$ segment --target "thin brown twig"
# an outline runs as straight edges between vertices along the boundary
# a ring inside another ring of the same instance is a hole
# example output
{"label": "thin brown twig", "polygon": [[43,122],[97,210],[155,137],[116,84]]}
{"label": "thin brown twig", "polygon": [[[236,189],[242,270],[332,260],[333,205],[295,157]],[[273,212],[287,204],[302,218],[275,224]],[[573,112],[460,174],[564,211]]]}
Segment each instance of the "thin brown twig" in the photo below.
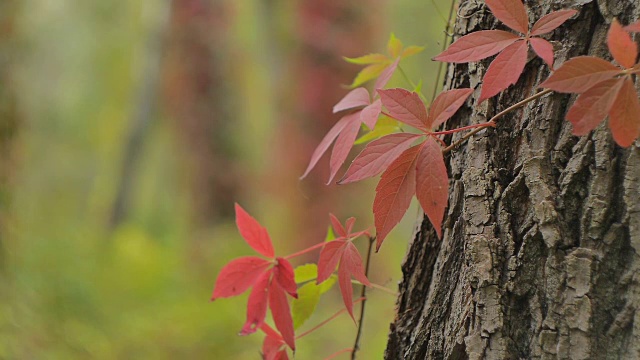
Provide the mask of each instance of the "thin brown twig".
{"label": "thin brown twig", "polygon": [[[511,106],[500,112],[491,118],[487,123],[495,123],[499,119],[510,112],[519,108],[532,101],[552,92],[554,90],[546,89],[519,102]],[[457,141],[453,143],[447,147],[443,150],[443,155],[449,152],[455,148],[486,127],[479,127],[470,132]]]}
{"label": "thin brown twig", "polygon": [[[442,45],[442,50],[441,52],[445,51],[448,44],[449,34],[449,30],[451,26],[451,23],[454,11],[456,0],[451,0],[451,3],[448,18],[446,25],[445,34]],[[431,98],[430,104],[432,104],[436,97],[438,88],[439,88],[440,80],[441,75],[444,64],[443,62],[439,62],[438,69],[436,75],[435,82]]]}
{"label": "thin brown twig", "polygon": [[[365,298],[364,299],[361,304],[359,321],[356,338],[354,344],[351,354],[351,359],[354,360],[356,359],[356,354],[359,349],[361,336],[362,336],[364,317],[365,313],[366,299],[367,286],[362,286],[361,294],[361,298]],[[365,277],[368,277],[369,273],[370,264],[371,256],[372,251],[375,240],[375,236],[369,236],[369,243],[365,265]]]}

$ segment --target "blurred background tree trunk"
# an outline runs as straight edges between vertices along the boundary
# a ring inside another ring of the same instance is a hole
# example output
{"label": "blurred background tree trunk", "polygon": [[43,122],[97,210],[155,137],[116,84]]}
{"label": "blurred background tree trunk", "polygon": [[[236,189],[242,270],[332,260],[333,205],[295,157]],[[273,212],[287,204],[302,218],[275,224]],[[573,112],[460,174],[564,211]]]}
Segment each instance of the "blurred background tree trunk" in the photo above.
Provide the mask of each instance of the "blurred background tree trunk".
{"label": "blurred background tree trunk", "polygon": [[[637,142],[626,150],[615,145],[605,125],[585,137],[574,137],[564,116],[574,97],[553,93],[536,101],[500,120],[497,128],[480,133],[449,156],[448,163],[451,176],[449,204],[442,241],[438,240],[428,220],[423,219],[405,258],[395,321],[392,325],[386,355],[386,359],[628,359],[640,357],[640,257],[640,149]],[[635,0],[581,1],[580,15],[552,33],[558,64],[573,56],[588,54],[609,57],[605,40],[609,24],[616,17],[626,24],[639,17],[640,7]],[[501,110],[533,94],[549,72],[539,58],[530,61],[517,84],[498,96],[479,106],[463,108],[448,127],[484,122]],[[455,28],[455,38],[476,30],[503,28],[480,2],[461,1]],[[477,87],[490,61],[449,66],[445,88]],[[575,1],[554,1],[534,0],[525,2],[533,19],[554,10],[575,6]]]}

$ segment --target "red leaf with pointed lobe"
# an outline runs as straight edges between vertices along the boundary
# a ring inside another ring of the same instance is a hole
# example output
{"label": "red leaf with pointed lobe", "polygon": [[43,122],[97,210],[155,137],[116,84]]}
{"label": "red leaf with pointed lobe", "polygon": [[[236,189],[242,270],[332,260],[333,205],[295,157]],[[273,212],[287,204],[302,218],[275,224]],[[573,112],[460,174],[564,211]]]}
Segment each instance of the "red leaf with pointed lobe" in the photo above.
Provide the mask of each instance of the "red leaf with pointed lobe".
{"label": "red leaf with pointed lobe", "polygon": [[388,168],[382,175],[379,183],[376,188],[376,194],[373,205],[374,219],[377,235],[376,251],[378,251],[382,243],[391,230],[395,227],[405,214],[410,204],[412,198],[416,190],[415,175],[416,173],[415,162],[420,146],[415,146],[403,152],[396,160],[392,162]]}
{"label": "red leaf with pointed lobe", "polygon": [[333,114],[341,111],[369,105],[370,103],[370,98],[369,93],[364,87],[360,87],[351,91],[336,104],[333,108]]}
{"label": "red leaf with pointed lobe", "polygon": [[380,75],[376,81],[374,87],[375,90],[384,88],[388,82],[391,78],[397,68],[398,64],[399,64],[400,58],[398,57],[395,61],[388,66]]}
{"label": "red leaf with pointed lobe", "polygon": [[480,97],[478,101],[480,103],[489,98],[494,96],[507,88],[511,85],[516,83],[522,72],[526,64],[528,48],[526,41],[518,41],[508,47],[496,57],[490,65],[483,79],[483,83]]}
{"label": "red leaf with pointed lobe", "polygon": [[352,237],[357,237],[352,234],[351,233],[356,220],[355,217],[351,217],[347,219],[345,223],[346,230],[349,235],[350,233]]}
{"label": "red leaf with pointed lobe", "polygon": [[640,32],[640,21],[638,21],[636,22],[631,24],[625,27],[624,29],[629,32]]}
{"label": "red leaf with pointed lobe", "polygon": [[614,19],[609,30],[607,38],[607,42],[610,52],[615,60],[621,65],[626,68],[630,68],[635,65],[638,53],[638,46],[631,38],[628,32],[625,31],[616,19]]}
{"label": "red leaf with pointed lobe", "polygon": [[465,63],[480,60],[498,53],[521,38],[517,35],[512,33],[500,30],[484,30],[471,33],[462,37],[449,46],[445,51],[435,57],[434,60],[455,63]]}
{"label": "red leaf with pointed lobe", "polygon": [[263,227],[252,217],[238,204],[235,204],[236,220],[237,227],[241,235],[252,248],[262,255],[271,258],[274,256],[274,251],[272,243],[267,230]]}
{"label": "red leaf with pointed lobe", "polygon": [[566,117],[573,125],[573,135],[585,135],[595,128],[607,115],[611,109],[625,79],[611,79],[599,83],[580,95],[573,105],[567,113]]}
{"label": "red leaf with pointed lobe", "polygon": [[330,176],[327,184],[330,184],[342,165],[345,161],[354,144],[361,126],[359,121],[360,113],[356,112],[345,116],[347,118],[349,118],[349,122],[342,131],[335,142],[332,152],[330,162]]}
{"label": "red leaf with pointed lobe", "polygon": [[347,233],[345,229],[341,223],[337,218],[336,216],[330,213],[330,220],[332,224],[332,226],[335,231],[339,236],[339,237],[343,237],[345,238],[347,237]]}
{"label": "red leaf with pointed lobe", "polygon": [[283,339],[281,335],[275,330],[270,327],[265,323],[259,328],[266,334],[262,347],[262,352],[263,360],[288,360],[288,356],[285,349],[282,348],[285,344]]}
{"label": "red leaf with pointed lobe", "polygon": [[261,327],[264,322],[266,315],[268,303],[268,291],[272,269],[262,274],[254,285],[248,299],[247,308],[247,319],[239,335],[248,335],[254,333],[257,329]]}
{"label": "red leaf with pointed lobe", "polygon": [[485,3],[490,9],[494,16],[510,28],[523,34],[528,33],[529,22],[526,10],[521,0],[486,0]]}
{"label": "red leaf with pointed lobe", "polygon": [[454,115],[457,110],[461,107],[474,90],[472,89],[455,89],[453,90],[445,91],[438,95],[431,105],[428,118],[429,120],[426,124],[427,128],[434,130]]}
{"label": "red leaf with pointed lobe", "polygon": [[339,262],[343,252],[345,243],[348,241],[342,240],[334,240],[327,243],[322,249],[318,262],[318,274],[316,282],[319,284],[323,282],[329,278],[334,271]]}
{"label": "red leaf with pointed lobe", "polygon": [[546,15],[539,19],[534,25],[531,30],[531,36],[536,36],[548,33],[554,30],[560,26],[570,18],[579,12],[575,10],[559,10]]}
{"label": "red leaf with pointed lobe", "polygon": [[633,83],[629,78],[626,78],[609,113],[609,125],[614,139],[621,147],[629,147],[640,135],[640,102]]}
{"label": "red leaf with pointed lobe", "polygon": [[395,119],[413,127],[426,130],[424,123],[426,122],[427,118],[426,109],[418,94],[401,88],[394,88],[396,89],[377,90],[381,97],[382,102],[389,112],[390,115]]}
{"label": "red leaf with pointed lobe", "polygon": [[538,38],[531,38],[530,41],[532,47],[535,53],[553,70],[554,56],[554,52],[553,45],[544,39]]}
{"label": "red leaf with pointed lobe", "polygon": [[339,285],[345,306],[349,314],[355,322],[355,319],[353,313],[353,299],[352,292],[353,292],[350,275],[346,268],[342,266],[338,270],[338,277]]}
{"label": "red leaf with pointed lobe", "polygon": [[382,108],[381,100],[379,99],[362,109],[360,113],[360,118],[361,122],[365,124],[369,129],[373,130],[377,122],[379,116],[381,112]]}
{"label": "red leaf with pointed lobe", "polygon": [[300,178],[301,179],[305,178],[314,167],[322,156],[327,150],[331,144],[338,136],[342,131],[352,120],[352,116],[348,115],[345,115],[332,127],[322,140],[312,155],[310,162],[307,168],[304,173]]}
{"label": "red leaf with pointed lobe", "polygon": [[294,277],[294,270],[290,262],[282,257],[277,257],[277,264],[274,268],[274,277],[282,289],[283,289],[293,297],[298,298],[297,290],[297,286]]}
{"label": "red leaf with pointed lobe", "polygon": [[362,259],[355,245],[350,241],[346,245],[342,256],[340,266],[346,267],[347,271],[352,276],[357,280],[366,286],[370,286],[371,284],[367,278],[364,272],[364,268],[363,264]]}
{"label": "red leaf with pointed lobe", "polygon": [[285,289],[282,288],[277,281],[272,281],[269,290],[269,305],[275,325],[282,337],[285,343],[293,350],[295,350],[295,338],[294,327],[290,308],[286,294]]}
{"label": "red leaf with pointed lobe", "polygon": [[416,159],[416,195],[422,207],[436,231],[439,238],[442,238],[442,223],[445,211],[448,201],[448,175],[441,148],[433,137],[428,137]]}
{"label": "red leaf with pointed lobe", "polygon": [[595,85],[603,81],[613,78],[621,72],[620,68],[602,59],[589,56],[580,56],[571,59],[564,63],[545,81],[539,87],[551,89],[558,92],[571,93],[581,93],[586,91]]}
{"label": "red leaf with pointed lobe", "polygon": [[377,175],[383,171],[403,152],[411,146],[411,145],[420,135],[408,133],[397,133],[388,135],[373,141],[366,146],[363,150],[354,160],[342,179],[337,183],[344,184],[354,182],[369,178]]}
{"label": "red leaf with pointed lobe", "polygon": [[235,296],[244,292],[249,288],[254,285],[260,276],[267,268],[270,264],[270,262],[261,258],[255,257],[242,257],[233,260],[223,267],[217,278],[213,293],[211,300]]}

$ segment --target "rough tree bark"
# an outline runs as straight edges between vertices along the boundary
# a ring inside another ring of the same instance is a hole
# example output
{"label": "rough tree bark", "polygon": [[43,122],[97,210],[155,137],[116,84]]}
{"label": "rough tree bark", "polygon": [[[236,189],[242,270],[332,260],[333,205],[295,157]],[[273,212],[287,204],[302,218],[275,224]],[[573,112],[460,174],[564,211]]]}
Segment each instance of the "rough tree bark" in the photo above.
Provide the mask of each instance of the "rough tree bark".
{"label": "rough tree bark", "polygon": [[[388,359],[640,359],[640,257],[640,145],[638,141],[628,149],[623,149],[613,143],[609,130],[603,125],[586,137],[571,136],[571,125],[563,119],[567,109],[575,97],[552,93],[499,120],[498,128],[482,131],[447,158],[451,178],[449,202],[442,241],[438,240],[429,222],[423,219],[405,258],[396,318],[392,324],[386,355]],[[609,22],[616,16],[625,24],[640,17],[640,4],[635,0],[581,0],[567,1],[525,0],[532,20],[553,10],[570,7],[580,10],[579,15],[554,32],[557,64],[577,55],[609,56],[604,41]],[[531,59],[517,84],[501,95],[479,106],[465,107],[451,121],[450,126],[484,122],[499,111],[534,93],[537,85],[550,74],[540,59]],[[480,1],[464,0],[460,3],[455,30],[456,37],[476,30],[502,28]],[[445,88],[476,87],[490,62],[449,65]]]}

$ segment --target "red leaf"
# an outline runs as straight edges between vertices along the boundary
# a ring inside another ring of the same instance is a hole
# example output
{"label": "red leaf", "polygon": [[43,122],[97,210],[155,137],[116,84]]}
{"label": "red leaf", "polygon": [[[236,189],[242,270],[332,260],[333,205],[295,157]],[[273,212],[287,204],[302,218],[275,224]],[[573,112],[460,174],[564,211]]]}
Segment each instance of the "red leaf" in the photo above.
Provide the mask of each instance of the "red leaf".
{"label": "red leaf", "polygon": [[293,322],[291,313],[287,297],[285,291],[276,281],[272,281],[269,290],[269,305],[276,328],[277,328],[286,344],[293,350],[295,350],[295,336]]}
{"label": "red leaf", "polygon": [[619,68],[607,61],[595,57],[587,56],[581,56],[570,59],[559,68],[544,82],[539,87],[551,89],[558,92],[573,93],[581,93],[586,91],[598,83],[612,78],[621,72]]}
{"label": "red leaf", "polygon": [[448,175],[441,148],[433,137],[429,136],[426,140],[416,160],[416,195],[422,207],[436,231],[439,238],[442,238],[442,223],[448,200]]}
{"label": "red leaf", "polygon": [[270,258],[274,257],[274,251],[272,243],[266,228],[263,227],[252,217],[238,204],[235,204],[236,220],[237,227],[241,235],[252,248],[260,254]]}
{"label": "red leaf", "polygon": [[345,240],[335,240],[327,243],[323,248],[318,261],[318,274],[316,282],[319,284],[323,282],[331,276],[335,269],[341,257],[344,250]]}
{"label": "red leaf", "polygon": [[526,34],[528,31],[529,20],[524,6],[521,0],[486,0],[485,2],[495,17],[497,18],[510,28],[521,33]]}
{"label": "red leaf", "polygon": [[330,162],[330,176],[327,184],[330,184],[344,162],[353,146],[361,126],[359,120],[360,112],[356,112],[344,117],[349,117],[349,121],[350,121],[340,134],[337,139],[332,151]]}
{"label": "red leaf", "polygon": [[277,257],[277,264],[274,268],[274,277],[282,289],[283,289],[293,297],[298,298],[297,290],[297,286],[294,277],[294,270],[290,262],[285,259],[281,257]]}
{"label": "red leaf", "polygon": [[636,22],[631,24],[625,27],[624,29],[629,32],[640,32],[640,21],[638,21]]}
{"label": "red leaf", "polygon": [[596,127],[607,115],[611,109],[618,93],[622,86],[624,79],[611,79],[599,83],[582,94],[578,98],[568,112],[565,118],[573,124],[573,135],[585,135]]}
{"label": "red leaf", "polygon": [[355,279],[359,281],[366,286],[370,286],[371,284],[364,273],[364,269],[362,259],[356,247],[352,242],[348,242],[343,253],[340,266],[344,266],[347,270]]}
{"label": "red leaf", "polygon": [[627,147],[631,145],[640,134],[640,102],[633,83],[629,78],[626,77],[614,104],[609,113],[609,125],[611,129],[614,140],[622,147]]}
{"label": "red leaf", "polygon": [[553,12],[544,16],[537,21],[532,28],[530,35],[532,36],[536,36],[551,32],[561,25],[567,20],[576,14],[578,12],[575,10],[562,10]]}
{"label": "red leaf", "polygon": [[338,275],[339,285],[345,306],[349,314],[355,322],[355,319],[353,313],[353,305],[352,292],[353,292],[350,275],[346,267],[341,266],[338,270]]}
{"label": "red leaf", "polygon": [[421,146],[415,146],[403,152],[396,160],[392,162],[388,168],[382,175],[379,183],[376,188],[376,194],[373,205],[374,219],[377,235],[377,240],[376,251],[378,251],[382,243],[388,234],[397,224],[401,220],[409,206],[416,189],[415,182],[415,160]]}
{"label": "red leaf", "polygon": [[546,40],[539,38],[531,38],[530,42],[533,49],[538,56],[545,61],[550,68],[553,69],[554,57],[554,52],[553,45]]}
{"label": "red leaf", "polygon": [[355,217],[351,217],[347,219],[345,223],[347,233],[350,235],[356,220]]}
{"label": "red leaf", "polygon": [[638,46],[631,38],[628,32],[625,31],[616,19],[614,19],[609,30],[607,38],[607,42],[610,52],[615,60],[621,65],[626,68],[630,68],[635,65],[638,53]]}
{"label": "red leaf", "polygon": [[365,124],[368,128],[372,130],[375,126],[377,122],[379,116],[381,112],[382,106],[380,99],[378,99],[371,104],[365,107],[360,113],[360,118],[361,122]]}
{"label": "red leaf", "polygon": [[363,150],[354,160],[342,179],[337,183],[344,184],[362,180],[371,177],[376,176],[389,166],[399,155],[411,146],[411,145],[420,135],[408,133],[397,133],[388,135],[373,141],[366,146]]}
{"label": "red leaf", "polygon": [[263,273],[253,287],[248,299],[247,310],[247,319],[239,335],[248,335],[253,333],[263,325],[266,314],[268,301],[268,294],[269,282],[272,271],[270,270]]}
{"label": "red leaf", "polygon": [[463,63],[480,60],[498,53],[516,41],[520,39],[518,35],[508,32],[500,30],[485,30],[475,32],[462,37],[449,46],[449,48],[434,58],[434,60],[455,63]]}
{"label": "red leaf", "polygon": [[345,229],[338,219],[332,214],[330,214],[330,220],[334,229],[336,232],[340,237],[347,237],[347,233]]}
{"label": "red leaf", "polygon": [[431,105],[428,116],[429,120],[426,125],[429,129],[435,129],[451,117],[464,103],[473,91],[473,89],[455,89],[453,90],[445,91],[438,95]]}
{"label": "red leaf", "polygon": [[333,108],[333,113],[336,113],[345,110],[356,108],[361,106],[365,106],[370,104],[370,98],[369,93],[364,87],[360,87],[351,91],[336,104]]}
{"label": "red leaf", "polygon": [[262,348],[262,352],[263,360],[280,360],[278,359],[288,360],[288,356],[286,352],[286,349],[282,349],[285,344],[283,339],[281,335],[265,323],[260,328],[266,335],[263,344]]}
{"label": "red leaf", "polygon": [[388,82],[397,68],[398,64],[399,64],[400,58],[397,58],[394,62],[389,65],[380,75],[376,81],[374,87],[375,90],[383,88]]}
{"label": "red leaf", "polygon": [[349,114],[342,117],[329,131],[322,140],[312,155],[310,162],[307,168],[304,173],[300,178],[301,179],[305,178],[314,167],[322,156],[330,146],[335,139],[342,131],[353,119],[353,114]]}
{"label": "red leaf", "polygon": [[427,115],[425,107],[418,94],[401,88],[397,88],[385,90],[378,89],[382,102],[389,112],[392,117],[406,124],[419,129],[426,129],[424,124],[427,119]]}
{"label": "red leaf", "polygon": [[244,292],[256,282],[260,276],[270,264],[270,262],[261,258],[255,257],[242,257],[233,260],[223,267],[216,280],[216,282],[211,300],[239,295]]}
{"label": "red leaf", "polygon": [[480,103],[489,98],[494,96],[504,90],[511,85],[517,82],[526,64],[528,48],[526,41],[520,41],[511,45],[498,55],[490,65],[483,79],[483,83],[480,97],[478,101]]}

